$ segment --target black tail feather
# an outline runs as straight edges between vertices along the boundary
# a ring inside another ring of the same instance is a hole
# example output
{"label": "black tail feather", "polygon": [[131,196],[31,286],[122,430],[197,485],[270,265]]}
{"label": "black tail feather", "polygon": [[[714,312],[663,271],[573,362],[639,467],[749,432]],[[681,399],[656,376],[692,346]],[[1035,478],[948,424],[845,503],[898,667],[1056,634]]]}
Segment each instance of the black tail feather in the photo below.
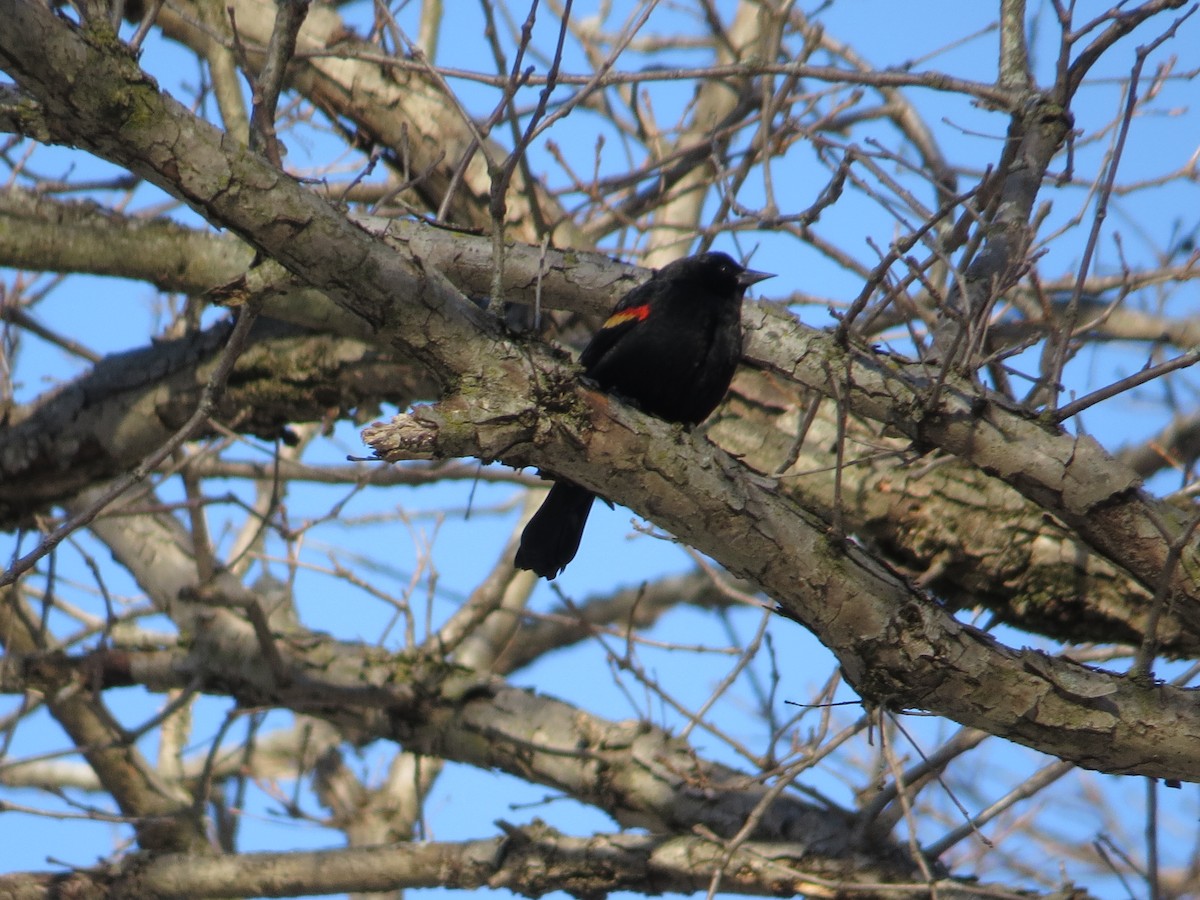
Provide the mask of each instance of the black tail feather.
{"label": "black tail feather", "polygon": [[573,483],[564,481],[555,483],[541,506],[525,527],[514,561],[516,568],[531,570],[540,577],[552,579],[573,559],[578,550],[584,529],[595,494]]}

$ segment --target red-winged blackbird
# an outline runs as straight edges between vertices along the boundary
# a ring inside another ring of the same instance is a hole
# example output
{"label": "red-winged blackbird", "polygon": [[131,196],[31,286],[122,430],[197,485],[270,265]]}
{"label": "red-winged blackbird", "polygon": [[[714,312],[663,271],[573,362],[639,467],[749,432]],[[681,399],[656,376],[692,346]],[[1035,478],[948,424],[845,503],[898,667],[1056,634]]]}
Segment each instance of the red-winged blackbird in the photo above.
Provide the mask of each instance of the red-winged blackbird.
{"label": "red-winged blackbird", "polygon": [[[773,275],[746,269],[724,253],[710,252],[672,262],[623,297],[584,350],[579,361],[588,376],[603,388],[631,401],[646,412],[671,422],[697,425],[715,409],[727,391],[741,353],[741,305],[745,288]],[[540,577],[553,578],[575,557],[595,494],[569,481],[556,481],[540,509],[526,526],[514,561],[517,568],[533,570]]]}

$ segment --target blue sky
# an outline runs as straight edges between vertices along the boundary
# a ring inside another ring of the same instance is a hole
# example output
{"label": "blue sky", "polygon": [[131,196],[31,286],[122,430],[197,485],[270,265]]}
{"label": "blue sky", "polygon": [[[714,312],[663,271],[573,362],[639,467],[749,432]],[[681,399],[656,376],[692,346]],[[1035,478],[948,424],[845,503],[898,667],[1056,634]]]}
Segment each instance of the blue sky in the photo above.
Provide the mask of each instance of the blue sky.
{"label": "blue sky", "polygon": [[[361,494],[346,504],[344,520],[317,528],[303,550],[306,563],[327,567],[331,558],[358,564],[357,554],[383,559],[388,567],[370,571],[373,583],[400,596],[423,543],[431,540],[439,574],[436,586],[422,585],[413,603],[435,623],[447,615],[490,568],[517,520],[519,494],[514,487],[457,483]],[[936,69],[983,82],[995,76],[996,33],[987,29],[994,3],[853,1],[822,4],[817,15],[829,34],[848,42],[874,66]],[[494,820],[525,821],[537,816],[573,834],[612,827],[602,815],[570,802],[541,802],[547,791],[492,772],[450,766],[429,804],[429,836],[446,839],[491,836]],[[560,592],[575,600],[691,566],[685,550],[635,531],[633,513],[596,505],[579,556],[554,586],[540,585],[534,609],[557,609]],[[142,345],[160,320],[152,287],[111,279],[72,275],[38,307],[39,319],[105,353]],[[1114,198],[1095,256],[1094,271],[1119,271],[1118,245],[1133,264],[1153,258],[1182,233],[1196,230],[1199,186],[1195,179]],[[682,721],[629,676],[612,673],[598,642],[549,657],[513,678],[615,719],[644,716],[674,728]],[[1200,146],[1195,80],[1163,82],[1154,113],[1138,120],[1123,153],[1121,181],[1153,179],[1184,166]],[[10,813],[0,817],[0,869],[42,868],[48,854],[81,864],[112,851],[124,831]],[[758,292],[769,299],[799,290],[838,305],[858,294],[858,279],[802,244],[775,234],[746,234],[739,249],[755,249],[754,266],[779,274]],[[341,637],[398,646],[398,632],[386,632],[390,611],[327,574],[302,570],[296,580],[304,622]],[[949,159],[982,167],[997,159],[1005,118],[947,93],[912,91]],[[779,669],[778,716],[792,715],[782,700],[806,701],[836,665],[815,639],[791,622],[773,622],[774,661],[764,652],[753,667],[762,682]],[[683,652],[644,647],[638,657],[674,696],[696,707],[736,658],[716,652]],[[1084,427],[1111,450],[1149,434],[1164,420],[1162,385],[1129,393],[1084,415]],[[1100,66],[1098,85],[1083,89],[1074,107],[1078,129],[1089,134],[1116,117],[1136,45],[1158,33],[1147,30],[1125,40]],[[819,222],[823,236],[870,260],[869,237],[885,247],[896,226],[865,196],[849,191]],[[1080,258],[1095,203],[1085,186],[1044,193],[1051,202],[1042,235],[1080,215],[1084,224],[1046,246],[1043,273],[1070,273]],[[247,813],[244,849],[283,849],[336,844],[337,834],[287,819],[258,795]],[[1144,365],[1149,347],[1100,345],[1080,355],[1067,372],[1070,388],[1081,394]],[[79,368],[55,348],[29,341],[19,361],[23,380],[17,399],[30,400]],[[142,62],[176,97],[190,96],[199,78],[193,59],[172,45],[151,37]],[[438,62],[449,67],[489,68],[473,36],[481,29],[475,3],[454,7],[454,34],[442,37]],[[976,782],[981,802],[1003,793],[1015,773],[1049,761],[994,740]],[[776,171],[779,195],[795,211],[812,204],[829,175],[813,154],[800,151],[787,171]],[[650,638],[721,648],[732,640],[714,618],[679,609],[651,631]],[[718,707],[723,723],[738,738],[761,748],[765,739],[752,684],[743,683]],[[40,173],[79,180],[115,174],[113,167],[61,148],[40,148],[31,166]],[[568,158],[591,161],[605,124],[583,111],[549,134]],[[289,139],[288,165],[299,171],[328,165],[342,150],[319,127]],[[345,496],[345,488],[303,486],[288,497],[293,522],[323,515]],[[16,731],[10,757],[62,748],[62,734],[41,715]],[[1142,781],[1087,775],[1081,779],[1132,817],[1140,816]],[[856,783],[843,763],[805,773],[804,785],[850,805]],[[343,423],[313,449],[313,459],[335,462],[364,451],[356,427]],[[1105,819],[1073,807],[1053,820],[1074,842],[1087,843],[1109,827]],[[1052,76],[1054,25],[1047,6],[1032,5],[1040,18],[1033,50],[1039,79]],[[60,577],[79,580],[71,601],[97,607],[83,559],[75,548],[60,553]],[[1151,60],[1147,75],[1172,54],[1181,54],[1180,70],[1196,67],[1196,24],[1191,22]],[[1196,789],[1190,785],[1160,794],[1163,816],[1179,823],[1195,823]],[[1165,298],[1148,291],[1130,301],[1181,315],[1200,311],[1194,285]],[[229,706],[218,697],[198,704],[195,750],[202,753]],[[129,725],[154,716],[161,698],[127,690],[113,705]],[[691,85],[654,85],[654,111],[663,121],[689,101]],[[696,27],[677,4],[662,4],[642,37]],[[1111,133],[1077,148],[1076,172],[1091,177],[1110,146]],[[702,63],[700,53],[630,54],[623,68]],[[911,719],[904,722],[929,751],[953,727],[939,720]],[[482,115],[495,101],[494,91],[455,81],[471,111]],[[700,752],[745,767],[728,746],[701,732],[693,737]],[[893,129],[882,123],[856,129],[845,141],[895,143]],[[392,747],[369,747],[355,764],[378,777]],[[728,625],[744,639],[758,626],[758,612],[746,609],[731,614]],[[1165,862],[1181,863],[1196,839],[1192,830],[1163,849]],[[805,321],[820,328],[832,322],[827,309],[818,304],[797,309]],[[1195,381],[1184,376],[1171,384],[1185,407],[1195,406]],[[609,138],[601,161],[616,170],[625,163],[620,143]],[[541,140],[531,148],[532,169],[556,171]],[[132,208],[154,207],[165,199],[153,188],[142,188]],[[106,570],[110,591],[133,597],[136,587]],[[108,552],[81,534],[77,546],[103,562]],[[399,510],[410,523],[356,521]],[[198,226],[194,213],[176,205],[170,215]],[[41,795],[21,791],[30,806],[54,806]],[[538,35],[553,35],[553,17],[541,15]],[[411,29],[416,2],[401,10],[400,23]],[[586,69],[574,50],[565,61],[569,72]],[[833,715],[846,724],[861,714],[848,706]],[[464,509],[471,502],[475,514],[440,516],[442,508]],[[1029,636],[1000,632],[1001,639],[1020,647]],[[594,15],[596,4],[578,3],[576,17]],[[265,458],[271,447],[246,448],[250,458]],[[613,22],[634,4],[614,3]],[[369,6],[347,8],[362,23]],[[751,184],[744,195],[750,202],[763,195]],[[861,741],[854,752],[864,759],[872,750]],[[212,532],[222,539],[218,508]],[[722,237],[718,249],[735,249]],[[838,699],[855,699],[844,687]]]}

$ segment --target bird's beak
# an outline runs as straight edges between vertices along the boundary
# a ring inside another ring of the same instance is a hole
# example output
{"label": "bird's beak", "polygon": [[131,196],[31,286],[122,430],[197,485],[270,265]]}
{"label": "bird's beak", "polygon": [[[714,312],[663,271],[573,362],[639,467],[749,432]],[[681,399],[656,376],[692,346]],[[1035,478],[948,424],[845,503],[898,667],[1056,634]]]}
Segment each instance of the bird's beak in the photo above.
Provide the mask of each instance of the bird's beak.
{"label": "bird's beak", "polygon": [[775,277],[774,273],[769,273],[747,269],[743,271],[738,275],[737,280],[738,285],[745,288],[769,278]]}

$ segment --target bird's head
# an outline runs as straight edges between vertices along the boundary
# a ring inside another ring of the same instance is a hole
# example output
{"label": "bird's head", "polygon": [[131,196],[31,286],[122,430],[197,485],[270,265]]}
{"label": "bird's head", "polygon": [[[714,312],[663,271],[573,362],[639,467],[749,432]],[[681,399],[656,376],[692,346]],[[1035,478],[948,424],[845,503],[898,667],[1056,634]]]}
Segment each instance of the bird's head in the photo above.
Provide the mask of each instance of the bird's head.
{"label": "bird's head", "polygon": [[773,273],[757,271],[746,268],[724,252],[712,251],[673,261],[658,272],[658,278],[702,284],[719,292],[735,292],[739,298],[746,288],[763,280],[774,277]]}

